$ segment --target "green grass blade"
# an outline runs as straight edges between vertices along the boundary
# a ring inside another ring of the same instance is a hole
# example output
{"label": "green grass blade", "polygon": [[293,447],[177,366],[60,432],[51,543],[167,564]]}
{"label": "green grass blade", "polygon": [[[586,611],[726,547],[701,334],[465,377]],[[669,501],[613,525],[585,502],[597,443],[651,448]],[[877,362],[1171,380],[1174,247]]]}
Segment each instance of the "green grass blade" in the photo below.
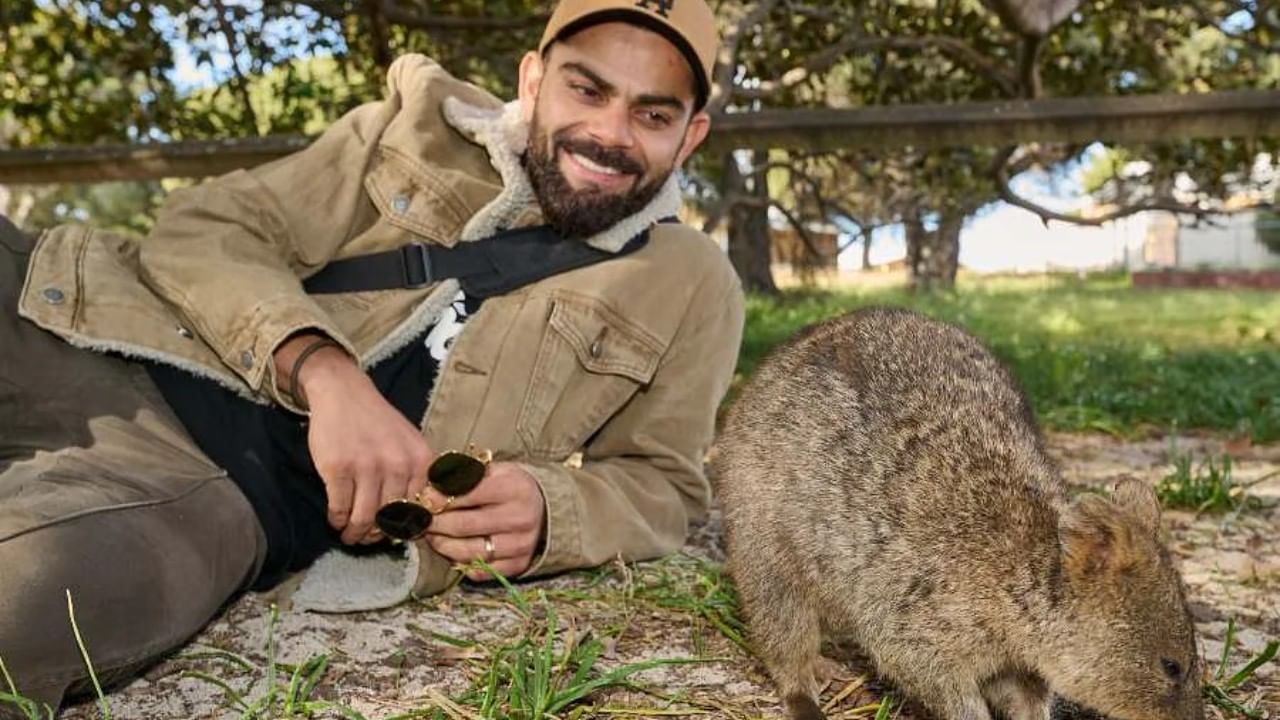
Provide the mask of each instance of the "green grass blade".
{"label": "green grass blade", "polygon": [[[0,709],[7,705],[13,705],[28,720],[41,720],[41,716],[39,704],[35,701],[14,693],[0,692]],[[46,711],[51,720],[53,717],[53,710],[46,705]]]}
{"label": "green grass blade", "polygon": [[277,676],[277,666],[275,660],[276,649],[274,632],[279,619],[278,606],[273,602],[270,606],[270,613],[266,633],[266,676],[267,694],[262,700],[262,707],[268,710],[274,706],[275,699],[279,691]]}
{"label": "green grass blade", "polygon": [[1260,667],[1274,658],[1280,648],[1280,641],[1272,640],[1267,645],[1263,651],[1229,679],[1220,685],[1224,691],[1229,691],[1247,680]]}
{"label": "green grass blade", "polygon": [[68,614],[77,646],[94,688],[100,709],[105,720],[111,720],[112,716],[110,708],[89,657],[89,655],[75,617],[74,605],[69,588],[65,590],[67,600]]}
{"label": "green grass blade", "polygon": [[511,601],[523,617],[527,618],[531,616],[530,605],[524,593],[517,588],[502,574],[496,571],[493,567],[482,559],[473,560],[472,567],[486,572],[506,590]]}
{"label": "green grass blade", "polygon": [[258,669],[256,665],[243,656],[230,651],[214,648],[209,649],[186,651],[179,654],[178,658],[182,660],[196,661],[203,660],[224,660],[247,672],[252,672]]}
{"label": "green grass blade", "polygon": [[628,678],[635,674],[659,667],[701,663],[706,661],[698,659],[657,659],[625,665],[610,671],[591,681],[569,687],[557,693],[546,712],[555,714],[568,705],[581,699],[600,689],[623,685]]}
{"label": "green grass blade", "polygon": [[1231,698],[1216,685],[1205,686],[1205,696],[1208,701],[1228,713],[1236,713],[1252,720],[1261,720],[1263,716],[1261,710],[1247,708]]}
{"label": "green grass blade", "polygon": [[217,687],[223,691],[229,701],[237,708],[247,712],[250,708],[242,693],[234,689],[225,681],[211,674],[202,671],[189,670],[181,672],[180,677],[197,679]]}
{"label": "green grass blade", "polygon": [[887,720],[894,704],[894,701],[891,695],[886,695],[882,698],[880,706],[876,713],[874,720]]}
{"label": "green grass blade", "polygon": [[599,641],[593,640],[583,646],[576,659],[577,667],[574,675],[568,684],[570,688],[575,687],[585,682],[603,649],[603,645]]}
{"label": "green grass blade", "polygon": [[1235,618],[1231,617],[1228,621],[1224,639],[1224,643],[1222,653],[1218,667],[1215,672],[1213,679],[1215,683],[1220,682],[1225,674],[1232,649],[1235,633]]}
{"label": "green grass blade", "polygon": [[309,661],[311,668],[306,674],[306,678],[301,689],[301,697],[305,699],[310,697],[328,669],[329,660],[328,655],[322,654]]}

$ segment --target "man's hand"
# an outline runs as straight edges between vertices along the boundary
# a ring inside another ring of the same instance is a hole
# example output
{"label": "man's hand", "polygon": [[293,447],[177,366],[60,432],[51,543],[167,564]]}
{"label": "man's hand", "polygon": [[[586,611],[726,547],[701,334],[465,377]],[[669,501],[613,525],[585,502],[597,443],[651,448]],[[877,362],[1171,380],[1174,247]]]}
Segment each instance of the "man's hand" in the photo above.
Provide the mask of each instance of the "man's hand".
{"label": "man's hand", "polygon": [[[447,498],[433,488],[428,487],[421,496],[431,509],[445,509],[435,515],[426,536],[427,541],[435,550],[453,561],[465,564],[477,559],[484,559],[498,572],[506,576],[518,576],[530,567],[541,536],[545,511],[543,498],[536,480],[517,464],[496,461],[490,465],[486,476],[475,489],[463,496],[456,497],[446,505]],[[472,571],[467,574],[471,580],[488,579],[487,573]],[[486,537],[492,545],[493,555],[487,558]]]}
{"label": "man's hand", "polygon": [[[420,431],[382,397],[368,376],[340,347],[324,347],[306,359],[298,375],[300,390],[311,411],[307,442],[315,465],[324,482],[328,498],[328,522],[341,532],[341,540],[348,544],[379,539],[378,534],[370,532],[377,509],[389,501],[411,497],[425,486],[427,467],[434,457]],[[300,350],[318,338],[311,334],[289,340],[277,351],[277,366],[291,367]]]}

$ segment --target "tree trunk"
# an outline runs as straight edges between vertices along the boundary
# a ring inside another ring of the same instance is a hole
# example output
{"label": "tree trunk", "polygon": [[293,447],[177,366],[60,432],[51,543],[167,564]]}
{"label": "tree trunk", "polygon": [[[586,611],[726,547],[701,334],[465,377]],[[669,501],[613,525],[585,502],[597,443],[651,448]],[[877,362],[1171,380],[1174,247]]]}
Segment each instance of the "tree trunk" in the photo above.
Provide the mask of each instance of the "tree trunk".
{"label": "tree trunk", "polygon": [[919,215],[904,222],[906,231],[908,279],[911,289],[918,292],[929,292],[953,289],[958,268],[959,237],[965,216],[957,211],[943,212],[936,230],[925,230]]}
{"label": "tree trunk", "polygon": [[771,267],[767,188],[763,182],[754,182],[740,172],[736,161],[731,153],[725,153],[723,161],[723,196],[730,199],[727,228],[729,257],[742,282],[744,291],[767,294],[777,294],[778,290],[772,276]]}
{"label": "tree trunk", "polygon": [[871,232],[864,232],[863,237],[861,261],[861,266],[862,270],[870,270],[872,267],[870,260],[871,242]]}

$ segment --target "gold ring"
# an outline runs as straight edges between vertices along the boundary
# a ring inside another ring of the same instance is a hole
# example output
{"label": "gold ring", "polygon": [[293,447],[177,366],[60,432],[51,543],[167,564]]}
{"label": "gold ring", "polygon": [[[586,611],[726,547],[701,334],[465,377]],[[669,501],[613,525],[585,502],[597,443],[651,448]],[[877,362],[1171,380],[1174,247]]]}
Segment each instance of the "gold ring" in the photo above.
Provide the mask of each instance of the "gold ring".
{"label": "gold ring", "polygon": [[443,504],[438,513],[443,513],[447,511],[455,500],[455,496],[451,495],[447,495]]}
{"label": "gold ring", "polygon": [[491,535],[485,535],[484,540],[485,562],[492,562],[495,555],[495,548]]}

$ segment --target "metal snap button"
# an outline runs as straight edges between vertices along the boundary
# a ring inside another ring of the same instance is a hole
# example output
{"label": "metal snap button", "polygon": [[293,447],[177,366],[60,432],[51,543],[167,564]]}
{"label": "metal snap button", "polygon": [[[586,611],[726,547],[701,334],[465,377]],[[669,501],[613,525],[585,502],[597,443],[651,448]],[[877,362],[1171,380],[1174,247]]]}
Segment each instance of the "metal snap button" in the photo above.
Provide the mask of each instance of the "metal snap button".
{"label": "metal snap button", "polygon": [[393,210],[398,214],[405,214],[408,210],[410,206],[410,199],[408,195],[402,193],[394,196],[391,202]]}
{"label": "metal snap button", "polygon": [[240,359],[241,365],[246,369],[252,368],[254,363],[255,357],[252,351],[247,350],[241,353]]}
{"label": "metal snap button", "polygon": [[600,357],[602,350],[602,345],[601,341],[597,339],[590,345],[589,352],[593,359],[597,359]]}
{"label": "metal snap button", "polygon": [[45,301],[50,304],[61,304],[65,299],[65,294],[60,289],[51,287],[43,290],[42,295]]}
{"label": "metal snap button", "polygon": [[176,331],[180,336],[186,339],[192,339],[194,336],[190,330],[183,326],[177,326]]}

